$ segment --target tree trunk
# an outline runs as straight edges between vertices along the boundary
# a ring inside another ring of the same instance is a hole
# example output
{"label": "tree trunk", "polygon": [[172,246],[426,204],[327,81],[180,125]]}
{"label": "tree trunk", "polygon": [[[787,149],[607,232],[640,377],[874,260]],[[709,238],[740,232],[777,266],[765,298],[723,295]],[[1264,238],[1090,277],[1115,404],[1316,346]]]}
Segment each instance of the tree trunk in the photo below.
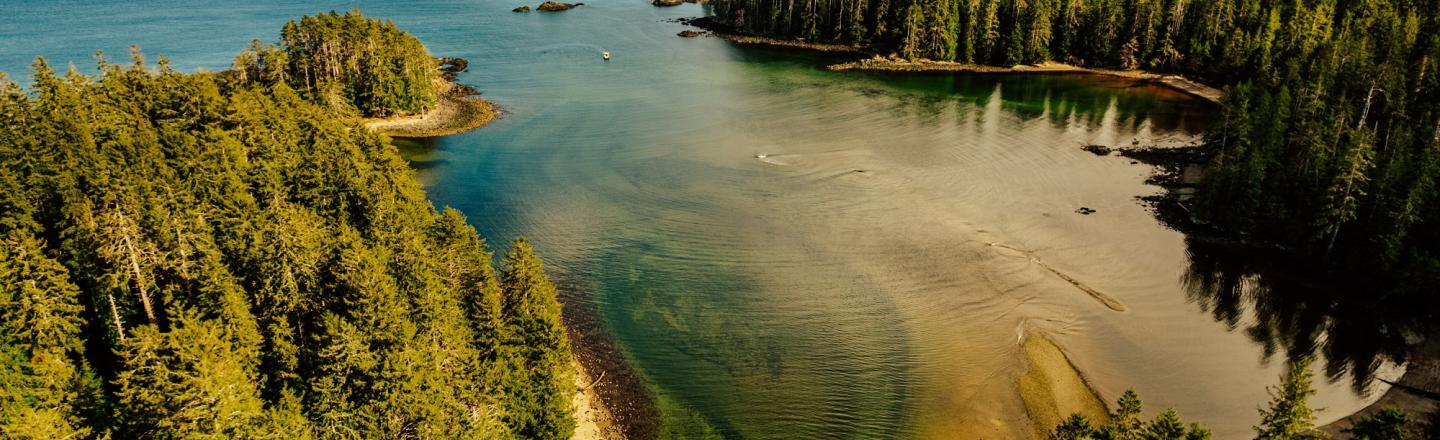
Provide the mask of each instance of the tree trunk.
{"label": "tree trunk", "polygon": [[122,341],[124,341],[125,335],[120,316],[118,312],[118,308],[116,305],[113,294],[107,294],[107,299],[109,300],[109,304],[114,324],[118,337]]}
{"label": "tree trunk", "polygon": [[145,313],[149,322],[153,324],[156,320],[151,301],[145,286],[145,280],[142,275],[141,269],[139,263],[139,258],[133,246],[128,238],[125,242],[129,252],[129,256],[130,266],[142,304]]}
{"label": "tree trunk", "polygon": [[[145,286],[145,280],[140,265],[140,256],[134,244],[135,236],[128,228],[121,228],[121,244],[128,257],[130,271],[142,303],[143,308],[149,323],[155,323],[156,319],[149,294]],[[120,225],[128,225],[128,220],[118,210],[115,214]]]}
{"label": "tree trunk", "polygon": [[1374,94],[1377,90],[1377,87],[1372,83],[1368,92],[1363,109],[1357,124],[1356,130],[1360,130],[1363,126],[1367,118],[1373,99]]}

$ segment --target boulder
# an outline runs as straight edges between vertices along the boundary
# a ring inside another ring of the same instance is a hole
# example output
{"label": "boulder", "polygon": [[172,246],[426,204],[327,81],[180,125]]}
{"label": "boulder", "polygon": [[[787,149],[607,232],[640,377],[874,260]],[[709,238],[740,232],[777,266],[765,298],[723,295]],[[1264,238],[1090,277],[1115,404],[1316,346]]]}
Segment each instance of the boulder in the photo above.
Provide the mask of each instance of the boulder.
{"label": "boulder", "polygon": [[512,9],[512,12],[521,13],[526,13],[531,12],[531,8],[526,5],[522,5]]}
{"label": "boulder", "polygon": [[441,71],[449,73],[457,73],[467,70],[468,66],[468,61],[462,58],[456,57],[439,57],[438,61]]}
{"label": "boulder", "polygon": [[582,3],[564,3],[552,1],[545,1],[536,8],[538,10],[542,12],[556,12],[565,11],[584,4]]}
{"label": "boulder", "polygon": [[653,0],[651,5],[662,7],[666,7],[677,6],[683,4],[685,0]]}
{"label": "boulder", "polygon": [[442,57],[437,59],[442,76],[447,80],[454,81],[459,73],[468,69],[468,61],[462,58],[452,57]]}
{"label": "boulder", "polygon": [[704,34],[704,32],[697,31],[693,30],[685,30],[678,33],[677,35],[681,37],[688,38],[692,38],[700,36]]}

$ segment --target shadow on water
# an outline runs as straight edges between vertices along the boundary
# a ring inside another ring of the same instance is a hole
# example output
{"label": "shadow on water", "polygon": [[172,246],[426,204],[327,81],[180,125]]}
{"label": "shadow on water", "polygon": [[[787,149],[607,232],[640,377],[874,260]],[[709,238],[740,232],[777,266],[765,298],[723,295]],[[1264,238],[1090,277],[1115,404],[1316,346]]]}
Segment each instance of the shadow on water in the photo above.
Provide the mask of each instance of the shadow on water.
{"label": "shadow on water", "polygon": [[[1136,131],[1146,128],[1156,132],[1199,134],[1212,124],[1217,105],[1162,85],[1125,78],[1083,73],[999,74],[991,73],[915,72],[830,72],[824,66],[844,60],[846,55],[819,53],[793,53],[784,49],[748,49],[739,55],[747,68],[771,74],[773,78],[768,85],[776,94],[798,89],[812,89],[829,92],[842,87],[859,96],[898,101],[927,115],[938,115],[943,108],[958,102],[983,107],[998,95],[1002,110],[1026,120],[1045,120],[1058,130],[1078,124],[1098,126],[1111,119],[1121,129]],[[785,76],[773,77],[776,67],[791,67]]]}
{"label": "shadow on water", "polygon": [[1287,259],[1268,252],[1256,252],[1228,242],[1220,242],[1190,236],[1186,238],[1189,264],[1182,280],[1188,299],[1232,331],[1241,331],[1264,349],[1264,361],[1285,361],[1311,356],[1322,362],[1328,379],[1333,382],[1349,377],[1353,390],[1366,395],[1376,380],[1376,373],[1388,363],[1403,364],[1412,345],[1429,332],[1428,308],[1405,304],[1373,289],[1330,282],[1300,268],[1278,263]]}
{"label": "shadow on water", "polygon": [[443,154],[439,146],[439,138],[409,138],[397,137],[392,138],[392,142],[396,147],[401,156],[415,172],[417,180],[427,185],[433,181],[433,177],[440,169],[451,162]]}
{"label": "shadow on water", "polygon": [[1059,128],[1076,121],[1098,126],[1106,117],[1116,117],[1124,129],[1138,129],[1144,123],[1149,123],[1154,130],[1199,133],[1212,122],[1215,104],[1198,100],[1168,87],[1122,78],[1080,73],[1002,74],[980,73],[869,72],[860,74],[873,80],[885,82],[884,93],[893,95],[896,89],[921,93],[929,100],[957,100],[983,106],[1002,88],[1002,107],[1008,112],[1027,119],[1045,118]]}

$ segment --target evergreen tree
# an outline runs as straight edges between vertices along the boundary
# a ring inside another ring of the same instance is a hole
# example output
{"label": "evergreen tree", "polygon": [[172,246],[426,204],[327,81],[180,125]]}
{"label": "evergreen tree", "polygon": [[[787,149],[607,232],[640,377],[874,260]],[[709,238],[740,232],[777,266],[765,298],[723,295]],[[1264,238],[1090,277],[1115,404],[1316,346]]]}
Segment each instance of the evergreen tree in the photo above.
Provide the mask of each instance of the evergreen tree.
{"label": "evergreen tree", "polygon": [[1082,415],[1078,414],[1072,414],[1045,437],[1049,440],[1079,440],[1091,438],[1095,431],[1090,421]]}
{"label": "evergreen tree", "polygon": [[1185,440],[1187,432],[1186,427],[1177,414],[1173,409],[1169,409],[1147,425],[1145,437],[1149,439],[1160,440]]}
{"label": "evergreen tree", "polygon": [[518,238],[505,256],[502,278],[504,289],[504,317],[511,337],[505,348],[510,368],[506,368],[507,379],[503,386],[511,400],[506,413],[516,434],[522,438],[555,439],[569,438],[574,428],[574,420],[570,417],[571,401],[564,391],[573,387],[573,373],[570,358],[562,348],[568,346],[568,339],[564,331],[557,294],[528,240]]}
{"label": "evergreen tree", "polygon": [[1109,422],[1102,426],[1097,431],[1096,438],[1107,440],[1116,440],[1139,439],[1144,433],[1144,422],[1141,418],[1141,414],[1143,405],[1137,393],[1132,389],[1127,389],[1118,400],[1116,410],[1111,413]]}
{"label": "evergreen tree", "polygon": [[285,23],[279,48],[254,42],[235,59],[233,72],[242,82],[264,84],[284,82],[317,100],[344,112],[355,111],[364,116],[373,117],[419,113],[434,107],[438,97],[441,80],[438,63],[419,40],[397,28],[392,22],[369,19],[356,9],[340,15],[334,11]]}
{"label": "evergreen tree", "polygon": [[1176,412],[1171,408],[1148,423],[1141,419],[1143,405],[1137,393],[1132,389],[1128,389],[1117,402],[1116,410],[1109,414],[1109,421],[1099,426],[1093,426],[1090,421],[1080,414],[1073,414],[1047,435],[1048,440],[1207,440],[1212,436],[1209,431],[1197,424],[1190,424],[1188,429]]}
{"label": "evergreen tree", "polygon": [[1322,439],[1327,437],[1314,427],[1315,412],[1308,407],[1307,401],[1315,392],[1311,384],[1312,374],[1309,368],[1311,361],[1307,358],[1290,363],[1280,385],[1271,390],[1272,400],[1268,408],[1260,411],[1262,418],[1260,425],[1256,426],[1257,439],[1264,440],[1274,439],[1281,440]]}
{"label": "evergreen tree", "polygon": [[265,422],[266,415],[256,387],[257,381],[243,367],[246,362],[236,351],[218,322],[187,317],[182,315],[169,332],[163,332],[153,325],[139,326],[120,348],[124,366],[117,379],[118,419],[126,436],[137,438],[245,438],[264,437],[271,434]]}
{"label": "evergreen tree", "polygon": [[280,48],[253,44],[228,72],[179,73],[163,59],[150,66],[136,49],[127,65],[100,60],[100,75],[58,74],[38,58],[28,92],[0,77],[0,253],[0,438],[563,438],[573,430],[569,347],[555,290],[527,244],[517,245],[504,275],[496,274],[486,244],[456,211],[437,212],[390,141],[356,125],[352,115],[366,109],[419,110],[436,65],[415,39],[387,24],[354,13],[314,16],[290,25]]}
{"label": "evergreen tree", "polygon": [[7,438],[38,439],[85,437],[95,433],[87,424],[87,410],[99,402],[97,383],[80,356],[83,350],[80,334],[82,310],[77,301],[78,289],[69,282],[67,272],[59,263],[43,255],[41,242],[14,230],[0,245],[0,434]]}
{"label": "evergreen tree", "polygon": [[1407,413],[1399,408],[1387,407],[1374,414],[1369,415],[1363,418],[1345,431],[1356,440],[1407,440],[1417,438],[1410,430],[1411,421]]}

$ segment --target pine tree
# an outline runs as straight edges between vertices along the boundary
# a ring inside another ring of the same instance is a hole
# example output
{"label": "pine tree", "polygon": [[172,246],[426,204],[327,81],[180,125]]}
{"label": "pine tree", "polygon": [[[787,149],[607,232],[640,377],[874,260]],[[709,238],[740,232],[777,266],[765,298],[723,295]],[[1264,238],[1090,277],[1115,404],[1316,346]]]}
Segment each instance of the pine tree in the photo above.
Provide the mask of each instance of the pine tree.
{"label": "pine tree", "polygon": [[1089,439],[1095,431],[1095,429],[1087,418],[1079,414],[1072,414],[1049,434],[1046,436],[1047,440],[1078,440]]}
{"label": "pine tree", "polygon": [[124,366],[117,379],[119,418],[126,436],[149,438],[238,438],[267,436],[270,431],[256,385],[257,380],[246,372],[243,361],[218,322],[194,318],[182,314],[167,333],[152,325],[139,326],[120,348]]}
{"label": "pine tree", "polygon": [[1098,439],[1113,440],[1138,439],[1144,432],[1144,422],[1141,418],[1142,403],[1137,393],[1132,389],[1127,389],[1117,401],[1117,409],[1110,414],[1110,421],[1099,429],[1096,436]]}
{"label": "pine tree", "polygon": [[1192,423],[1188,429],[1180,417],[1173,409],[1169,409],[1148,423],[1141,419],[1142,403],[1137,393],[1132,389],[1128,389],[1117,402],[1117,409],[1109,415],[1109,421],[1099,426],[1093,426],[1088,419],[1079,414],[1073,414],[1046,436],[1050,440],[1206,440],[1211,439],[1211,432],[1199,425]]}
{"label": "pine tree", "polygon": [[43,255],[41,242],[13,230],[0,244],[0,434],[7,438],[36,439],[83,437],[95,433],[87,424],[86,408],[97,404],[99,390],[94,378],[80,358],[83,348],[80,338],[81,308],[77,302],[78,290],[68,279],[67,271],[57,262]]}
{"label": "pine tree", "polygon": [[1311,361],[1307,358],[1290,363],[1280,385],[1271,390],[1272,400],[1268,408],[1260,411],[1262,418],[1260,425],[1256,426],[1257,440],[1285,440],[1322,439],[1326,437],[1323,433],[1317,430],[1314,425],[1315,419],[1314,411],[1308,407],[1307,401],[1315,392],[1311,385],[1312,374],[1309,368]]}
{"label": "pine tree", "polygon": [[1186,428],[1176,412],[1172,408],[1158,416],[1146,426],[1145,438],[1152,440],[1184,440],[1187,434]]}
{"label": "pine tree", "polygon": [[511,403],[507,408],[506,417],[516,435],[526,438],[553,439],[568,438],[574,430],[571,403],[566,390],[573,388],[573,373],[570,358],[562,348],[568,346],[568,338],[560,318],[560,309],[555,288],[546,275],[528,240],[522,237],[517,239],[505,257],[502,277],[505,299],[504,312],[512,339],[504,355],[510,363],[507,369],[509,378],[504,386]]}
{"label": "pine tree", "polygon": [[1363,418],[1345,431],[1355,440],[1407,440],[1417,438],[1410,430],[1411,420],[1406,412],[1396,407],[1387,407],[1374,414],[1369,415]]}

